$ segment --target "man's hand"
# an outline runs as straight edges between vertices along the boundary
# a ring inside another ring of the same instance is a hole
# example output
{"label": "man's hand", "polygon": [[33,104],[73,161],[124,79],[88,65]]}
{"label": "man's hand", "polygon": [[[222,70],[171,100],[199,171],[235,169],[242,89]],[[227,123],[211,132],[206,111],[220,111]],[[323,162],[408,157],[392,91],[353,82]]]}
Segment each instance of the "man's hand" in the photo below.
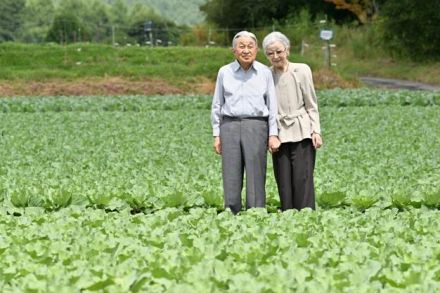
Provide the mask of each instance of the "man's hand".
{"label": "man's hand", "polygon": [[214,149],[215,153],[221,155],[221,143],[220,138],[219,136],[214,138]]}
{"label": "man's hand", "polygon": [[280,139],[279,141],[278,136],[269,136],[268,143],[268,149],[270,153],[274,153],[277,152],[281,144]]}
{"label": "man's hand", "polygon": [[323,143],[322,140],[321,135],[317,133],[313,132],[312,135],[312,142],[315,149],[317,149],[321,147]]}

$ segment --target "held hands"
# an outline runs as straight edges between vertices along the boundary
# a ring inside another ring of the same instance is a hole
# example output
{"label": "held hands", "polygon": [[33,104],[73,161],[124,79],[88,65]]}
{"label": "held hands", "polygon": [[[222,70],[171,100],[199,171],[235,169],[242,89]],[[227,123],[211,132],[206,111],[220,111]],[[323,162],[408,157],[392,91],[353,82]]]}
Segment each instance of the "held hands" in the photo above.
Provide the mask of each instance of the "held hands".
{"label": "held hands", "polygon": [[221,144],[220,137],[214,137],[214,145],[213,143],[215,153],[219,155],[221,155]]}
{"label": "held hands", "polygon": [[323,143],[322,139],[320,134],[313,132],[312,135],[312,142],[315,149],[317,149],[321,147]]}
{"label": "held hands", "polygon": [[[281,143],[277,136],[270,136],[268,140],[268,149],[270,153],[274,153],[277,152],[281,144]],[[221,142],[220,137],[215,137],[214,139],[214,143],[213,145],[215,153],[221,155]]]}
{"label": "held hands", "polygon": [[277,152],[281,144],[281,143],[277,136],[270,136],[268,140],[268,149],[271,154]]}

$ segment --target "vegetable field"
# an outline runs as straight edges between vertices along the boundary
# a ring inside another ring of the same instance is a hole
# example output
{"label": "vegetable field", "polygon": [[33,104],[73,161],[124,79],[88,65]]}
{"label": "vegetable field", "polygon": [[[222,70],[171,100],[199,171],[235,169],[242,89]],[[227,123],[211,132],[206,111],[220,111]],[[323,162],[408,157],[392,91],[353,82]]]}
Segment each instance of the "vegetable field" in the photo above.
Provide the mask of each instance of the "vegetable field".
{"label": "vegetable field", "polygon": [[72,292],[87,291],[124,292],[289,292],[438,292],[440,287],[440,133],[440,93],[363,90],[333,90],[318,92],[325,147],[318,151],[315,179],[318,210],[277,212],[279,203],[270,160],[267,180],[268,208],[244,211],[237,216],[223,210],[220,159],[213,151],[210,123],[210,97],[199,96],[129,97],[57,97],[1,98],[0,106],[0,292]]}

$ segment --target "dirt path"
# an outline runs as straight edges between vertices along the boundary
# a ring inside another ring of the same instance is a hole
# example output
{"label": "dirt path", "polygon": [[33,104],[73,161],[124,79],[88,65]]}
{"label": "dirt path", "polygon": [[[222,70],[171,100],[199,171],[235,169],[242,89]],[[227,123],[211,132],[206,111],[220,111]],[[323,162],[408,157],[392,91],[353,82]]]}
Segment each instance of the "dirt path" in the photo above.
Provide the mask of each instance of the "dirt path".
{"label": "dirt path", "polygon": [[366,77],[360,77],[360,80],[369,86],[383,88],[403,89],[414,90],[421,90],[436,91],[440,91],[440,86],[436,86],[422,83],[404,80],[384,78],[370,77],[364,76]]}

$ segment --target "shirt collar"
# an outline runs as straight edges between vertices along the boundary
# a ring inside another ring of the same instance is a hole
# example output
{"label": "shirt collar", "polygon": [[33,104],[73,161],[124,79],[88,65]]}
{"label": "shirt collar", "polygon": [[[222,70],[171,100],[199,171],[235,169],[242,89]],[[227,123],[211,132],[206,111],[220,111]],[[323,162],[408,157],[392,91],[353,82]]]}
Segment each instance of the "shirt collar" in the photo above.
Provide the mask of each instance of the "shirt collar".
{"label": "shirt collar", "polygon": [[[238,71],[241,67],[240,63],[236,60],[235,60],[232,65],[232,67],[234,71]],[[251,65],[250,69],[255,69],[253,70],[258,71],[258,67],[256,65],[256,61],[253,61],[252,65]]]}

